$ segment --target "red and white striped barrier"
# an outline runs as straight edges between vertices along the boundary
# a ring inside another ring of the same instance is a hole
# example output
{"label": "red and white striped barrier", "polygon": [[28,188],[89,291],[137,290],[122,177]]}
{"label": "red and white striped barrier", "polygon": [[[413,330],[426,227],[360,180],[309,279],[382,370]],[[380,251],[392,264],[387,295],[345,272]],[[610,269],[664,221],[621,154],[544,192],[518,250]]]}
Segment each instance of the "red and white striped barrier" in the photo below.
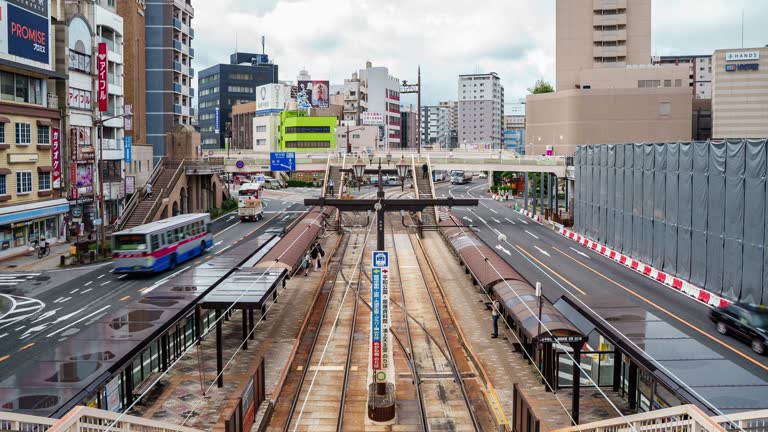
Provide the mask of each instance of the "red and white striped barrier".
{"label": "red and white striped barrier", "polygon": [[[726,299],[664,272],[591,240],[581,235],[566,228],[562,228],[558,230],[559,234],[588,248],[606,257],[666,286],[671,289],[681,292],[694,299],[711,307],[724,307],[733,303]],[[541,216],[535,216],[530,212],[522,209],[521,213],[537,222],[541,223]]]}

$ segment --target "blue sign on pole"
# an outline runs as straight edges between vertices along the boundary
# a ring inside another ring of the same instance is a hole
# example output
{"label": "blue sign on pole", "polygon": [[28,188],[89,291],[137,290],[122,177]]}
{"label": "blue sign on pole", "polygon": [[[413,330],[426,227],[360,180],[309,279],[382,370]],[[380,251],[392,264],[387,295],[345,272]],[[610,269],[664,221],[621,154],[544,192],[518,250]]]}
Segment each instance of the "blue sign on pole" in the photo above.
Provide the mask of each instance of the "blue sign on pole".
{"label": "blue sign on pole", "polygon": [[270,155],[270,171],[296,171],[296,156],[295,152],[271,152]]}
{"label": "blue sign on pole", "polygon": [[382,288],[382,270],[379,268],[372,268],[372,309],[371,330],[372,370],[380,370],[382,362],[382,353],[381,349],[382,329],[381,302]]}
{"label": "blue sign on pole", "polygon": [[132,163],[132,137],[127,135],[124,139],[124,159],[125,163]]}
{"label": "blue sign on pole", "polygon": [[215,109],[214,118],[214,132],[217,134],[221,133],[220,132],[220,108],[216,107]]}
{"label": "blue sign on pole", "polygon": [[389,267],[388,256],[388,251],[373,251],[373,267]]}

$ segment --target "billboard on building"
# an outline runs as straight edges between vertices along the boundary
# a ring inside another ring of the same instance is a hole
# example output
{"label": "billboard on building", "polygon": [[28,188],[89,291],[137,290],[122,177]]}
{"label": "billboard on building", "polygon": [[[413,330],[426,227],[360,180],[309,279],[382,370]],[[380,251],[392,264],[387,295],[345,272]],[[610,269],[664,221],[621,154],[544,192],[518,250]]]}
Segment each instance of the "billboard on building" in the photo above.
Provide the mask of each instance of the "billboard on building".
{"label": "billboard on building", "polygon": [[291,87],[283,84],[267,84],[256,87],[256,114],[262,114],[283,111],[290,99]]}
{"label": "billboard on building", "polygon": [[107,44],[102,42],[98,44],[97,68],[98,82],[98,103],[100,112],[106,112],[108,109],[108,94],[107,71]]}
{"label": "billboard on building", "polygon": [[363,125],[374,125],[378,126],[380,125],[384,125],[384,118],[383,113],[377,112],[362,112],[361,115],[361,120]]}
{"label": "billboard on building", "polygon": [[315,80],[311,81],[298,81],[298,91],[297,95],[298,107],[301,109],[316,108],[329,108],[330,101],[329,90],[329,81],[320,81]]}
{"label": "billboard on building", "polygon": [[49,28],[48,1],[42,1],[6,0],[8,1],[0,1],[0,51],[30,60],[47,64],[49,63]]}

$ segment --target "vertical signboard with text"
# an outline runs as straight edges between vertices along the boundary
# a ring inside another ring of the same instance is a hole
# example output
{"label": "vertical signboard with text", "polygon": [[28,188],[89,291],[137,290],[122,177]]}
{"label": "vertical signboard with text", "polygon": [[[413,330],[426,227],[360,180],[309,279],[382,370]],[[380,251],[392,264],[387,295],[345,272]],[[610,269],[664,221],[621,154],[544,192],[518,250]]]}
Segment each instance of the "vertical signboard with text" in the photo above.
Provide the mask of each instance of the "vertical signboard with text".
{"label": "vertical signboard with text", "polygon": [[107,44],[102,42],[98,44],[97,66],[98,82],[98,104],[100,112],[106,112],[108,108],[108,102],[107,61]]}
{"label": "vertical signboard with text", "polygon": [[124,161],[127,165],[128,164],[132,163],[132,136],[125,136],[124,141]]}
{"label": "vertical signboard with text", "polygon": [[389,306],[389,262],[388,251],[373,251],[372,256],[372,327],[371,331],[372,347],[372,367],[376,381],[381,383],[386,381],[386,372],[389,366],[390,356],[390,350],[389,327],[390,323]]}
{"label": "vertical signboard with text", "polygon": [[60,128],[52,128],[51,136],[52,146],[52,183],[53,189],[61,189],[61,151]]}

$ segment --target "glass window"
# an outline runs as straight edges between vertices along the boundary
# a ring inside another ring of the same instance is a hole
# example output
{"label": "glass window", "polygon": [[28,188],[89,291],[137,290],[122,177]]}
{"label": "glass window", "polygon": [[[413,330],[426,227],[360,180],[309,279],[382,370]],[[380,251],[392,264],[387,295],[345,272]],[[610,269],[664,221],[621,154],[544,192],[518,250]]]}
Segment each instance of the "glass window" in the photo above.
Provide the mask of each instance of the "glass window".
{"label": "glass window", "polygon": [[123,251],[122,250],[132,251],[134,250],[143,251],[147,249],[147,245],[146,236],[141,234],[125,234],[123,235],[112,236],[115,240],[115,250]]}
{"label": "glass window", "polygon": [[31,144],[31,124],[27,123],[15,123],[16,143],[18,145],[27,145]]}
{"label": "glass window", "polygon": [[26,194],[32,192],[32,173],[28,171],[20,171],[16,173],[16,194]]}
{"label": "glass window", "polygon": [[174,235],[173,231],[168,231],[165,233],[166,237],[166,244],[169,245],[175,243]]}
{"label": "glass window", "polygon": [[160,250],[160,241],[158,235],[151,235],[151,241],[152,251],[157,251],[159,248]]}
{"label": "glass window", "polygon": [[9,72],[0,72],[0,99],[12,101],[15,100],[14,74]]}
{"label": "glass window", "polygon": [[7,184],[6,175],[0,175],[0,195],[7,195]]}
{"label": "glass window", "polygon": [[5,137],[5,123],[0,123],[0,144],[4,144],[6,142]]}
{"label": "glass window", "polygon": [[15,75],[15,102],[29,102],[29,80],[27,76],[19,75]]}
{"label": "glass window", "polygon": [[46,191],[51,190],[51,178],[50,173],[39,173],[38,176],[38,190],[42,191]]}
{"label": "glass window", "polygon": [[50,130],[48,126],[38,126],[37,131],[37,143],[39,144],[46,145],[50,145]]}

